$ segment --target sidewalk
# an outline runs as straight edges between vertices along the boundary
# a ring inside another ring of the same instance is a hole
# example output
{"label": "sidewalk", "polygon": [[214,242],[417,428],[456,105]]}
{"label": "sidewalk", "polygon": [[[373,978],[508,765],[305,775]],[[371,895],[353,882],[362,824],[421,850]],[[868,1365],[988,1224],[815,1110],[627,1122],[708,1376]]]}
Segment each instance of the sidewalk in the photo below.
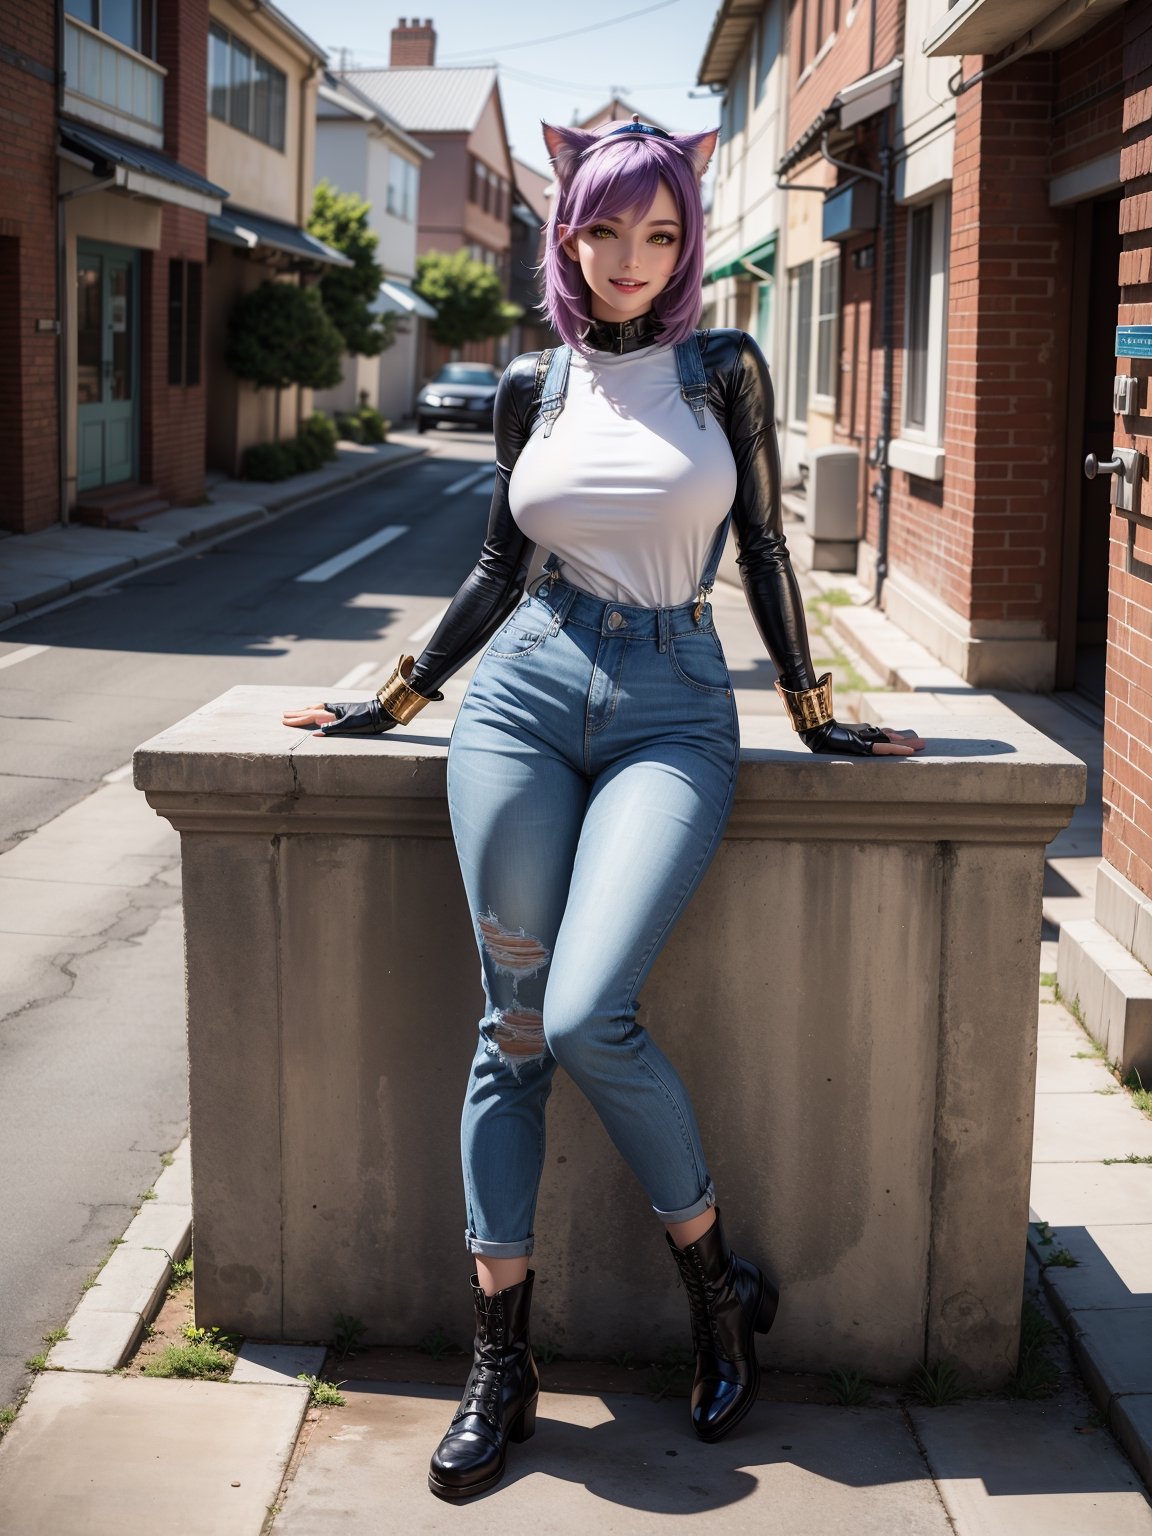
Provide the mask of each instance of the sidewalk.
{"label": "sidewalk", "polygon": [[107,529],[76,524],[58,524],[35,534],[0,537],[0,623],[130,571],[178,556],[183,548],[222,538],[250,524],[325,495],[343,485],[389,470],[423,457],[425,450],[405,444],[358,445],[344,442],[337,448],[337,459],[319,470],[274,483],[218,480],[209,485],[210,500],[203,505],[172,508],[148,518],[140,530]]}
{"label": "sidewalk", "polygon": [[[1152,1167],[1126,1159],[1152,1155],[1152,1125],[1117,1087],[1044,977],[1040,986],[1030,1285],[1070,1330],[1043,1347],[1063,1374],[1058,1392],[1042,1402],[985,1398],[930,1408],[901,1389],[875,1387],[866,1406],[839,1406],[827,1379],[767,1373],[759,1405],[735,1434],[715,1447],[694,1440],[683,1396],[657,1396],[645,1365],[542,1362],[546,1389],[534,1440],[511,1448],[508,1477],[492,1494],[457,1508],[437,1502],[425,1488],[427,1459],[450,1415],[468,1361],[431,1340],[423,1351],[369,1350],[327,1368],[346,1398],[343,1407],[312,1407],[298,1371],[319,1372],[323,1351],[245,1343],[230,1382],[144,1378],[130,1362],[136,1342],[164,1296],[172,1264],[186,1249],[191,1212],[185,1142],[73,1317],[0,1444],[0,1531],[23,1536],[329,1536],[332,1531],[497,1532],[518,1521],[548,1532],[655,1532],[686,1522],[693,1531],[730,1531],[734,1518],[790,1536],[821,1536],[843,1527],[870,1536],[1152,1536],[1152,1508],[1103,1417],[1147,1478],[1152,1324]],[[1018,704],[1022,713],[1090,761],[1090,803],[1050,850],[1063,876],[1044,903],[1052,933],[1083,896],[1099,840],[1099,732],[1052,700],[976,694],[951,675],[929,670],[916,697],[862,689],[861,711],[940,735],[948,713]],[[884,674],[884,637],[867,608],[831,608],[843,636],[870,629],[868,656],[856,646],[857,668],[899,684],[929,663],[908,652]],[[125,861],[156,856],[157,819],[141,800],[119,813],[117,855]],[[103,1006],[132,1008],[132,977],[125,972]],[[444,1327],[460,1343],[467,1341],[467,1296]],[[755,652],[743,631],[730,648],[734,670]],[[733,629],[741,595],[717,591]],[[1054,940],[1046,939],[1042,971],[1054,972]],[[807,594],[845,582],[803,580]],[[1073,1352],[1097,1407],[1071,1365]],[[761,689],[760,708],[773,707],[774,695]]]}

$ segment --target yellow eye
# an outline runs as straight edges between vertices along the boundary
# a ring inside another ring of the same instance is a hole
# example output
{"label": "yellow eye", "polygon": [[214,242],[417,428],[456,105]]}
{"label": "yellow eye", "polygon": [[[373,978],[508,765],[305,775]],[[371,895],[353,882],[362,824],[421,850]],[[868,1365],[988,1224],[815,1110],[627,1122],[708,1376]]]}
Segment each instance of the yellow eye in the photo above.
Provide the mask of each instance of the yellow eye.
{"label": "yellow eye", "polygon": [[603,233],[614,236],[616,233],[607,226],[593,226],[589,232],[592,236],[597,236]]}

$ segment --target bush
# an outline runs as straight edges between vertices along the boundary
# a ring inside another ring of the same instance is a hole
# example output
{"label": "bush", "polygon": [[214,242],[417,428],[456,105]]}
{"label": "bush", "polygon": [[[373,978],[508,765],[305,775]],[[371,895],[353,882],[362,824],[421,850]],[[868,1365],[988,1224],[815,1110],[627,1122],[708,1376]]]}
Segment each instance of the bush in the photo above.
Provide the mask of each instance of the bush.
{"label": "bush", "polygon": [[336,426],[332,419],[317,409],[300,427],[300,436],[306,435],[317,442],[323,451],[323,463],[335,459],[338,434]]}
{"label": "bush", "polygon": [[361,420],[358,412],[356,413],[340,413],[336,415],[335,422],[339,436],[343,440],[359,443],[364,442]]}
{"label": "bush", "polygon": [[245,479],[268,482],[283,480],[297,472],[293,443],[266,443],[251,446],[244,451],[242,462],[242,474]]}
{"label": "bush", "polygon": [[336,424],[340,437],[351,442],[372,444],[385,442],[391,423],[372,407],[363,404],[354,412],[337,414]]}

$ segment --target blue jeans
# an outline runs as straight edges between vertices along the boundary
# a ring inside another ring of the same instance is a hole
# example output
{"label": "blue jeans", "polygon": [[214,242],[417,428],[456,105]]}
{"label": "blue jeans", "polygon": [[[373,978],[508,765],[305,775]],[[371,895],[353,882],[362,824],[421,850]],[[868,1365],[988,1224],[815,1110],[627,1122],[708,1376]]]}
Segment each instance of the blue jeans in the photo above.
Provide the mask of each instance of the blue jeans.
{"label": "blue jeans", "polygon": [[737,714],[728,670],[707,603],[695,623],[692,603],[655,610],[603,601],[556,579],[536,586],[491,641],[474,674],[453,730],[448,759],[448,795],[453,831],[479,949],[486,1003],[461,1120],[468,1250],[491,1258],[529,1255],[545,1145],[545,1105],[559,1064],[585,1093],[663,1222],[679,1222],[704,1212],[716,1200],[691,1103],[678,1074],[636,1017],[640,986],[718,846],[732,804],[739,754]]}

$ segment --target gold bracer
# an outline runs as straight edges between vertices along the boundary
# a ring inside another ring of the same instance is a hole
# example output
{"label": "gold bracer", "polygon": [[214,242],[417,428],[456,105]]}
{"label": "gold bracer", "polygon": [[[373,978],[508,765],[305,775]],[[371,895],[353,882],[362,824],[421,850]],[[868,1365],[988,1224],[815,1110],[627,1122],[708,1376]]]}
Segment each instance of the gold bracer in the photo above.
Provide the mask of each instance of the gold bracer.
{"label": "gold bracer", "polygon": [[[414,656],[402,654],[394,671],[377,692],[376,697],[383,709],[400,724],[407,724],[432,698],[422,695],[409,685],[406,680],[414,663]],[[437,693],[436,698],[443,697]]]}
{"label": "gold bracer", "polygon": [[786,690],[777,678],[775,686],[788,711],[794,730],[798,732],[815,728],[833,719],[832,688],[832,672],[826,672],[817,682],[813,688],[796,691]]}

